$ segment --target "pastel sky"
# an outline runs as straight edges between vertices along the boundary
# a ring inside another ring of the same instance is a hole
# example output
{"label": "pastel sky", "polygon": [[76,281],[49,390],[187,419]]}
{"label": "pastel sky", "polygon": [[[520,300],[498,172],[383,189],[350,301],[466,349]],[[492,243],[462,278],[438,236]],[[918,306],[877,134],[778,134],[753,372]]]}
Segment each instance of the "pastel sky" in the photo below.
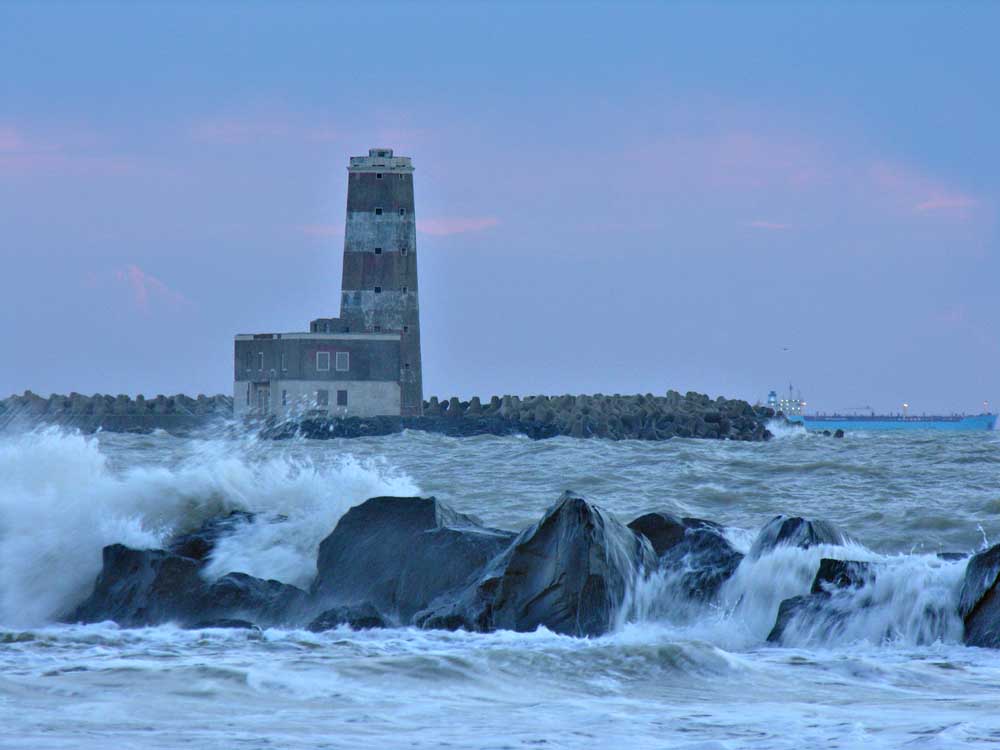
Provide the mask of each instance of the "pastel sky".
{"label": "pastel sky", "polygon": [[17,392],[231,393],[232,335],[241,332],[306,330],[310,318],[337,314],[348,157],[382,145],[415,159],[425,396],[698,390],[756,400],[793,382],[820,411],[862,406],[932,412],[978,411],[983,400],[1000,401],[1000,247],[996,228],[1000,203],[1000,3],[400,3],[21,3],[0,3],[0,326],[4,340],[0,395]]}

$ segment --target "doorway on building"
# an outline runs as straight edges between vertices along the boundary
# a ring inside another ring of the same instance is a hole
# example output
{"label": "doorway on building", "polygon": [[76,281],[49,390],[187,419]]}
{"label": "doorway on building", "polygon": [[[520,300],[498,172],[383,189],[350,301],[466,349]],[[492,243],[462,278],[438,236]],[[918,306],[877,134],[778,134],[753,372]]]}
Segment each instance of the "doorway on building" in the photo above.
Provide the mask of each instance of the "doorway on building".
{"label": "doorway on building", "polygon": [[266,416],[269,412],[270,384],[266,383],[253,383],[253,395],[252,402],[257,413]]}

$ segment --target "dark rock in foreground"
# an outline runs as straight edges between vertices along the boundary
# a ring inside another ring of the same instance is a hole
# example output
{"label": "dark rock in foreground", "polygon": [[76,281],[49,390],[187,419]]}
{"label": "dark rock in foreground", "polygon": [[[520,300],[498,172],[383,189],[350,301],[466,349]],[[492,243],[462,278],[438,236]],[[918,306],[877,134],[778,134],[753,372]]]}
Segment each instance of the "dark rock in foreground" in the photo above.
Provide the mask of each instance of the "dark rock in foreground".
{"label": "dark rock in foreground", "polygon": [[87,623],[112,620],[125,627],[140,627],[171,622],[184,625],[216,620],[247,620],[259,625],[293,625],[301,619],[306,603],[306,594],[298,588],[272,580],[266,581],[241,573],[231,573],[210,584],[200,577],[200,562],[161,550],[135,550],[116,543],[104,548],[102,569],[91,595],[67,617],[66,621]]}
{"label": "dark rock in foreground", "polygon": [[831,606],[831,600],[840,593],[859,588],[874,581],[875,571],[872,562],[846,561],[824,558],[821,562],[808,594],[794,597],[782,601],[773,627],[767,638],[768,642],[780,642],[793,621],[801,628],[806,628],[823,637],[828,637],[837,629],[843,626],[850,614],[849,610]]}
{"label": "dark rock in foreground", "polygon": [[388,624],[379,612],[370,604],[334,607],[323,612],[308,625],[309,631],[320,632],[346,625],[355,630],[382,628],[388,627]]}
{"label": "dark rock in foreground", "polygon": [[975,555],[970,560],[967,566],[959,601],[959,613],[964,623],[964,642],[968,645],[996,648],[1000,647],[1000,597],[997,590],[998,574],[1000,574],[1000,545],[996,545]]}
{"label": "dark rock in foreground", "polygon": [[322,605],[370,605],[399,624],[408,624],[414,614],[442,595],[461,588],[514,539],[514,533],[485,527],[472,517],[456,512],[433,498],[380,497],[371,499],[351,509],[342,517],[334,530],[320,545],[316,578],[312,587],[313,596]]}
{"label": "dark rock in foreground", "polygon": [[722,527],[715,523],[694,519],[685,519],[696,522],[686,526],[683,538],[664,553],[660,559],[660,569],[672,572],[677,577],[676,582],[684,596],[691,600],[709,601],[717,596],[721,587],[735,572],[744,558],[743,554],[737,551],[724,535]]}
{"label": "dark rock in foreground", "polygon": [[649,541],[582,499],[566,494],[537,524],[521,533],[506,552],[491,564],[488,570],[455,601],[443,602],[418,616],[417,623],[424,627],[488,631],[499,629],[529,632],[543,626],[557,633],[579,636],[597,636],[610,629],[630,583],[638,576],[656,566],[656,558]]}
{"label": "dark rock in foreground", "polygon": [[175,537],[167,544],[167,552],[203,562],[207,561],[220,538],[231,534],[242,525],[252,523],[255,515],[245,511],[235,510],[224,516],[210,519],[193,532]]}
{"label": "dark rock in foreground", "polygon": [[656,554],[660,557],[671,548],[682,541],[688,529],[711,527],[721,533],[722,527],[712,522],[689,517],[681,518],[665,512],[650,512],[633,520],[627,526],[635,532],[641,534],[649,540]]}
{"label": "dark rock in foreground", "polygon": [[874,580],[874,573],[872,563],[868,562],[838,560],[827,558],[822,558],[818,570],[811,587],[811,594],[820,594],[834,589],[857,588]]}
{"label": "dark rock in foreground", "polygon": [[843,533],[832,524],[821,520],[809,520],[799,517],[788,517],[780,514],[774,518],[761,529],[748,554],[751,559],[756,559],[779,546],[791,546],[805,549],[819,544],[842,545],[847,541]]}

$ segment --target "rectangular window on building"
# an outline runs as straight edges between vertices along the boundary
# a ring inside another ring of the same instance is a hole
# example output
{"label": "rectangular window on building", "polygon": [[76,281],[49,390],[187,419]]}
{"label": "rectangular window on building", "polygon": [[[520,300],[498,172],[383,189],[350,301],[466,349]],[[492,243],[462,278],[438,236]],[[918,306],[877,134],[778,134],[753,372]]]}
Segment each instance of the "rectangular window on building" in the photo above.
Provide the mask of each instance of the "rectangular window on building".
{"label": "rectangular window on building", "polygon": [[381,326],[379,325],[375,325],[374,328],[374,332],[376,333],[380,333],[381,331]]}
{"label": "rectangular window on building", "polygon": [[403,327],[403,331],[404,333],[408,333],[409,331],[409,327],[408,325],[404,325]]}
{"label": "rectangular window on building", "polygon": [[405,175],[402,173],[401,173],[398,175],[400,180],[401,180],[405,179]]}
{"label": "rectangular window on building", "polygon": [[408,362],[404,364],[404,369],[409,369],[410,367],[410,362],[409,364]]}
{"label": "rectangular window on building", "polygon": [[337,390],[337,406],[348,406],[348,394],[347,390]]}
{"label": "rectangular window on building", "polygon": [[406,209],[404,208],[400,208],[399,211],[399,215],[401,216],[405,216],[406,213]]}
{"label": "rectangular window on building", "polygon": [[382,253],[382,249],[381,247],[377,247],[374,249],[374,253],[377,255],[381,255]]}
{"label": "rectangular window on building", "polygon": [[287,406],[288,402],[288,394],[287,390],[282,390],[282,396],[281,400],[282,406]]}
{"label": "rectangular window on building", "polygon": [[401,247],[400,250],[401,255],[405,255],[404,256],[408,254],[408,249],[405,247]]}
{"label": "rectangular window on building", "polygon": [[316,390],[316,400],[317,406],[322,407],[327,407],[329,404],[329,390],[324,389]]}
{"label": "rectangular window on building", "polygon": [[381,173],[376,173],[376,178],[380,180],[383,178],[383,174]]}
{"label": "rectangular window on building", "polygon": [[381,207],[377,207],[373,210],[375,211],[375,215],[379,216],[383,214],[383,210]]}
{"label": "rectangular window on building", "polygon": [[316,352],[316,371],[330,371],[330,352]]}
{"label": "rectangular window on building", "polygon": [[287,371],[287,353],[283,352],[281,354],[281,371]]}
{"label": "rectangular window on building", "polygon": [[375,286],[374,289],[374,293],[376,294],[380,294],[382,290],[383,289],[379,286]]}
{"label": "rectangular window on building", "polygon": [[344,372],[349,371],[350,363],[350,356],[349,352],[337,352],[336,355],[335,366],[337,371]]}
{"label": "rectangular window on building", "polygon": [[402,287],[402,291],[404,294],[408,293],[408,287],[404,286]]}
{"label": "rectangular window on building", "polygon": [[245,366],[247,371],[250,371],[252,368],[252,355],[249,351],[245,353]]}
{"label": "rectangular window on building", "polygon": [[246,387],[246,405],[249,406],[251,401],[251,390],[249,382]]}
{"label": "rectangular window on building", "polygon": [[259,351],[258,355],[259,365],[258,369],[263,371],[264,367],[264,353]]}

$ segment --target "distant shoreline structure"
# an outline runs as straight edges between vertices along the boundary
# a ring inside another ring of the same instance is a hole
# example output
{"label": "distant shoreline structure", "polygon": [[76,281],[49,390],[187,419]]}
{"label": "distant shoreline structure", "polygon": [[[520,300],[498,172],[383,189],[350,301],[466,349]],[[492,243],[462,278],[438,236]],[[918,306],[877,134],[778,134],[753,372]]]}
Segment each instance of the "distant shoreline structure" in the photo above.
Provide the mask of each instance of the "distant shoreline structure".
{"label": "distant shoreline structure", "polygon": [[0,429],[30,428],[36,425],[57,425],[90,433],[98,431],[148,433],[158,429],[182,435],[216,426],[253,427],[263,436],[277,439],[298,436],[313,438],[359,437],[391,434],[410,429],[454,436],[499,435],[524,435],[536,439],[566,436],[582,438],[597,437],[613,440],[666,440],[674,437],[723,440],[762,441],[772,437],[766,426],[774,417],[772,409],[751,406],[748,402],[690,392],[684,395],[672,390],[661,396],[650,394],[629,395],[495,396],[484,404],[477,396],[465,401],[454,397],[440,401],[436,396],[423,403],[423,416],[331,417],[310,409],[288,419],[236,419],[233,414],[233,398],[223,395],[191,397],[179,394],[152,398],[102,395],[86,396],[75,393],[44,398],[31,392],[0,400]]}

